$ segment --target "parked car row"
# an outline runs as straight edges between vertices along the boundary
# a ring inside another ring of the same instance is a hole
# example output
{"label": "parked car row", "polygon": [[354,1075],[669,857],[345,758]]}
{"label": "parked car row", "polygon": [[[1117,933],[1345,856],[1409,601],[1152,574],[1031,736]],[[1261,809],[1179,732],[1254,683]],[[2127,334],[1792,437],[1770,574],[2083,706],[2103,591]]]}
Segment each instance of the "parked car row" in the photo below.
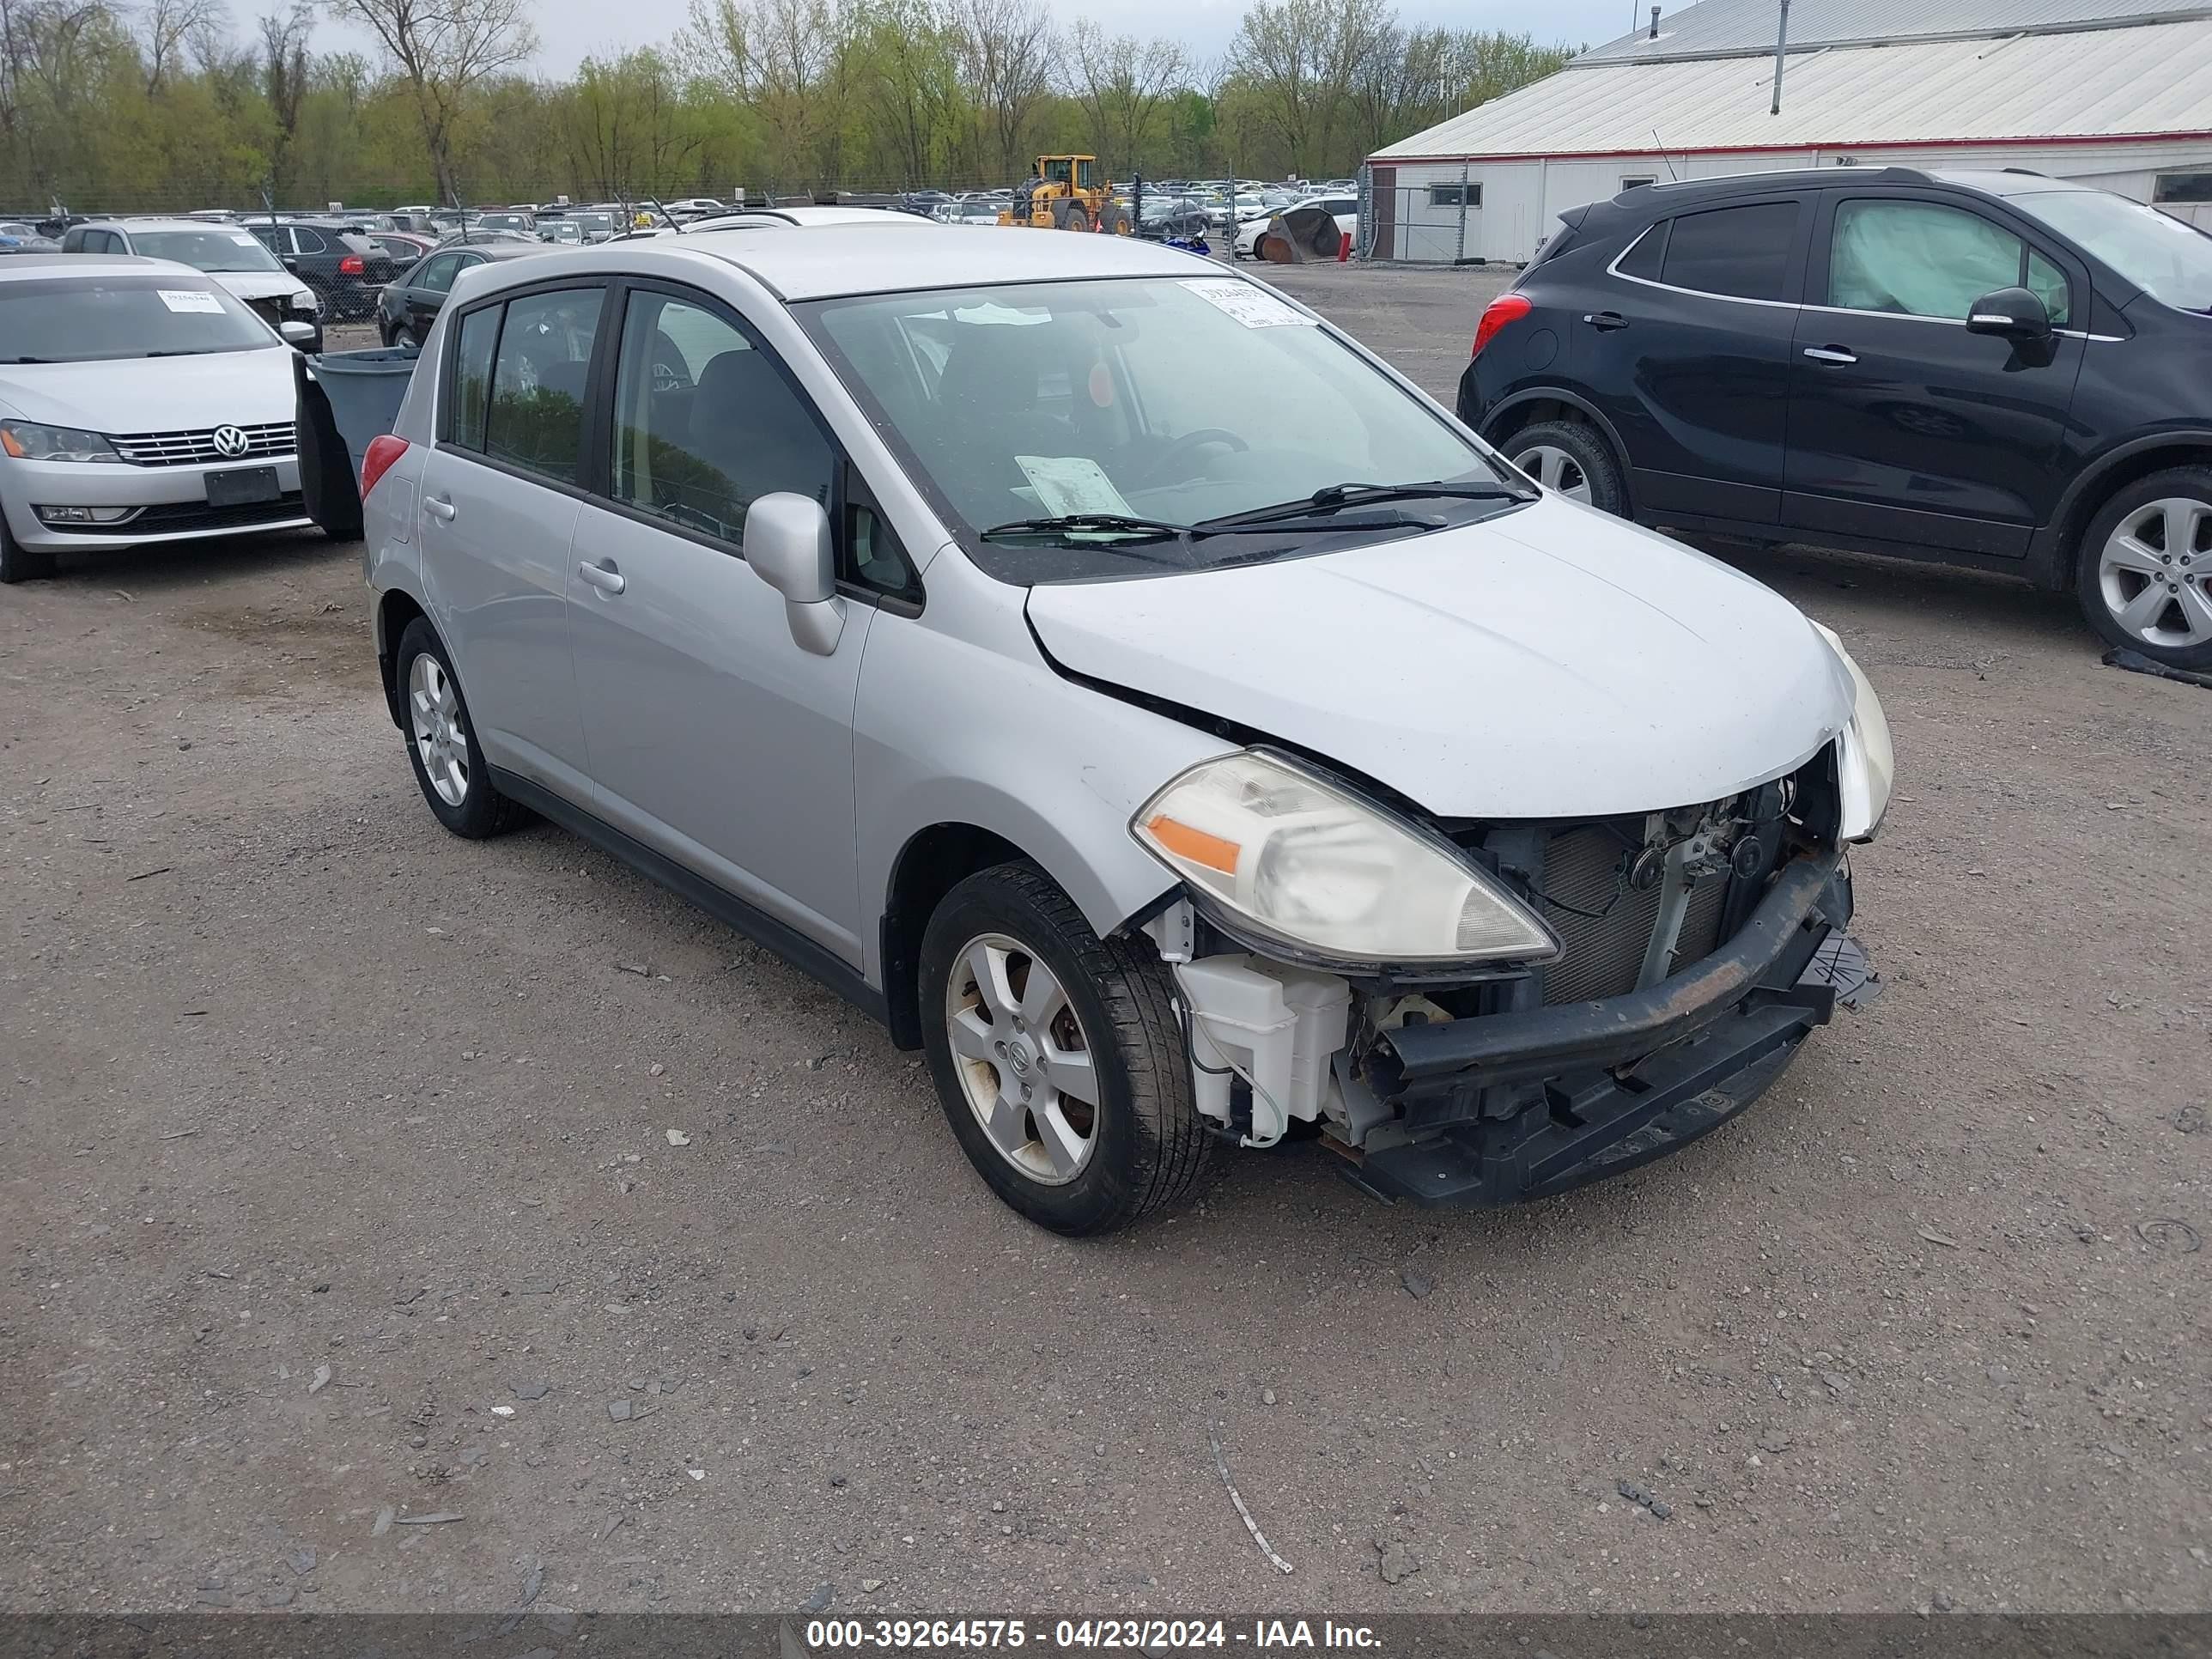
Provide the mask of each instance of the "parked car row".
{"label": "parked car row", "polygon": [[2212,236],[2114,193],[2025,172],[1948,173],[1887,167],[1766,173],[1646,186],[1571,212],[1516,283],[1483,313],[1457,398],[1462,418],[1548,487],[1623,518],[1763,542],[1804,542],[2006,572],[2075,593],[2089,623],[2112,643],[2181,670],[2212,670]]}

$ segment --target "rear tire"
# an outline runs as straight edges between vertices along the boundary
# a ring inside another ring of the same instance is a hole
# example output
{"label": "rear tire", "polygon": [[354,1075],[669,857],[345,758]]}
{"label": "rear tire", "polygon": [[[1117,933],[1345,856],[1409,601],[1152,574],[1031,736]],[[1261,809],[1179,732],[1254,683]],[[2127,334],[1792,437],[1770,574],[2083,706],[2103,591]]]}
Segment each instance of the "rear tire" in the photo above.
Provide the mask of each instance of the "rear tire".
{"label": "rear tire", "polygon": [[2106,641],[2167,666],[2197,672],[2212,669],[2212,466],[2171,468],[2124,486],[2112,495],[2091,521],[2076,550],[2076,597],[2090,625]]}
{"label": "rear tire", "polygon": [[427,804],[445,829],[465,838],[483,839],[506,832],[526,820],[526,811],[496,790],[445,647],[427,620],[418,617],[402,633],[396,670],[401,698],[402,729],[412,769]]}
{"label": "rear tire", "polygon": [[1170,972],[1143,939],[1098,939],[1067,896],[1035,866],[1016,862],[986,870],[956,884],[930,918],[921,947],[919,990],[925,1052],[949,1124],[973,1166],[1002,1200],[1036,1224],[1064,1236],[1110,1232],[1186,1198],[1198,1182],[1212,1146],[1192,1099],[1190,1069],[1175,1013]]}
{"label": "rear tire", "polygon": [[25,549],[17,543],[3,520],[0,520],[0,585],[11,585],[29,580],[52,579],[55,573],[55,556],[48,551]]}
{"label": "rear tire", "polygon": [[1524,426],[1497,446],[1517,468],[1547,488],[1617,517],[1629,516],[1628,497],[1620,467],[1605,438],[1585,421],[1567,417]]}

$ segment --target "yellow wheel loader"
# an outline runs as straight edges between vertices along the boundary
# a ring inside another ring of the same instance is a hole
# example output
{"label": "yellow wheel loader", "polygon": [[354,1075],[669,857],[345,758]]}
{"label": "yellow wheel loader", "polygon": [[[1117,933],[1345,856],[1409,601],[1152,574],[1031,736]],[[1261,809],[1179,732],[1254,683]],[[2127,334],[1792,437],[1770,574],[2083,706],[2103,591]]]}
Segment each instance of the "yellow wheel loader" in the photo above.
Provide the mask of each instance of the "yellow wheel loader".
{"label": "yellow wheel loader", "polygon": [[1015,190],[1012,209],[999,215],[1000,225],[1131,234],[1134,229],[1128,211],[1113,196],[1110,185],[1103,179],[1094,155],[1062,155],[1037,157],[1030,177]]}

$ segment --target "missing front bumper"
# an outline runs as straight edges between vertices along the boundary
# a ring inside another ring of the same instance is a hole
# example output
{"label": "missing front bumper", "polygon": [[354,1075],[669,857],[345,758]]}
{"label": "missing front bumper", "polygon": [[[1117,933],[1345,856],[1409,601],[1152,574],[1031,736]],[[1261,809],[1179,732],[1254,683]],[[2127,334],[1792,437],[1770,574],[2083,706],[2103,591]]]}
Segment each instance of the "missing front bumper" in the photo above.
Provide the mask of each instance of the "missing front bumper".
{"label": "missing front bumper", "polygon": [[1376,1194],[1431,1204],[1497,1205],[1552,1195],[1632,1168],[1683,1147],[1744,1109],[1776,1079],[1812,1029],[1830,1020],[1837,1005],[1858,1006],[1879,988],[1863,950],[1841,931],[1850,917],[1850,884],[1837,854],[1801,858],[1780,874],[1753,915],[1726,948],[1684,972],[1632,996],[1398,1030],[1370,1061],[1368,1082],[1408,1139],[1352,1154],[1352,1178]]}

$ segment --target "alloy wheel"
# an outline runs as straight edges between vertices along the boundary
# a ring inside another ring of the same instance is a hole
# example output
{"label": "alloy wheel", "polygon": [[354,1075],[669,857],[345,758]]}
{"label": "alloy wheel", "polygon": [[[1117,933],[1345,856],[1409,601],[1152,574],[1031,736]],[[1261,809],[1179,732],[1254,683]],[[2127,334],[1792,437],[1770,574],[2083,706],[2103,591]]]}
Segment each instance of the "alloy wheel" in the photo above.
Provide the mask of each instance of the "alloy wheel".
{"label": "alloy wheel", "polygon": [[2212,503],[2187,497],[2172,497],[2148,502],[2125,515],[2100,551],[2099,585],[2105,605],[2120,628],[2142,643],[2166,648],[2190,647],[2212,641]]}
{"label": "alloy wheel", "polygon": [[1581,465],[1567,451],[1552,445],[1535,445],[1511,457],[1515,466],[1553,491],[1586,504],[1591,501],[1590,483]]}
{"label": "alloy wheel", "polygon": [[1044,1185],[1065,1185],[1081,1173],[1096,1149],[1101,1091],[1092,1050],[1065,988],[1043,961],[1011,937],[986,933],[964,945],[947,981],[945,1015],[951,1050],[967,1103],[996,1151],[1024,1176]]}
{"label": "alloy wheel", "polygon": [[451,807],[460,807],[467,799],[470,780],[467,732],[454,684],[437,659],[426,652],[416,655],[409,672],[409,707],[411,732],[421,764],[440,799]]}

